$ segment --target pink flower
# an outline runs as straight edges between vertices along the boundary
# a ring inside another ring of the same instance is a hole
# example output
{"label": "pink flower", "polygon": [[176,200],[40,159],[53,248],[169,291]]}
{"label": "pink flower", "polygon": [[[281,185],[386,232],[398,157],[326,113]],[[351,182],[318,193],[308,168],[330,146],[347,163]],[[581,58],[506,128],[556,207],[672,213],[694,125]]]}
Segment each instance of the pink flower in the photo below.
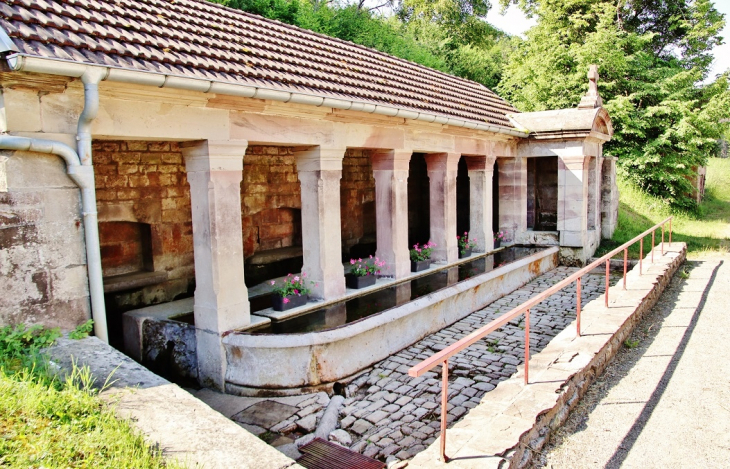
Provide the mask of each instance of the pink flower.
{"label": "pink flower", "polygon": [[353,259],[351,259],[350,262],[351,265],[354,265],[355,264],[355,260]]}
{"label": "pink flower", "polygon": [[284,297],[283,299],[283,303],[286,304],[290,302],[290,300],[288,298]]}
{"label": "pink flower", "polygon": [[271,285],[275,285],[275,281],[273,279],[271,282]]}
{"label": "pink flower", "polygon": [[303,272],[302,274],[302,278],[306,278],[307,275],[306,272]]}
{"label": "pink flower", "polygon": [[299,276],[295,276],[293,280],[296,282],[299,281],[300,277],[299,279]]}
{"label": "pink flower", "polygon": [[299,291],[298,289],[294,289],[294,294],[295,294],[299,295]]}

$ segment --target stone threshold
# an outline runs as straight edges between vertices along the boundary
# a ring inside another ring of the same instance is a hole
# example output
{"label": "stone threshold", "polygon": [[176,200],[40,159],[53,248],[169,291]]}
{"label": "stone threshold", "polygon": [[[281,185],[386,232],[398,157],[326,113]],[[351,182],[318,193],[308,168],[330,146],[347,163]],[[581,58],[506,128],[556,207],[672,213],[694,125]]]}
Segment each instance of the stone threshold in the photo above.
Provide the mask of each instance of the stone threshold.
{"label": "stone threshold", "polygon": [[247,469],[302,469],[300,465],[178,386],[156,375],[94,336],[81,340],[59,339],[56,345],[48,349],[52,363],[61,373],[68,372],[75,362],[78,366],[88,366],[98,388],[108,380],[110,384],[99,395],[111,404],[118,417],[127,420],[143,434],[147,443],[162,450],[164,458],[176,460],[182,467],[196,467],[212,469],[226,469],[232,467]]}
{"label": "stone threshold", "polygon": [[[276,311],[272,308],[268,308],[263,310],[252,313],[252,317],[257,316],[268,318],[272,320],[279,321],[291,318],[324,308],[337,303],[348,300],[386,288],[432,274],[439,271],[459,266],[461,264],[474,261],[482,257],[494,254],[504,249],[503,247],[484,253],[474,253],[470,256],[448,264],[444,262],[432,263],[428,269],[418,272],[412,272],[407,276],[397,280],[391,277],[379,277],[374,285],[359,289],[353,289],[347,288],[343,296],[325,301],[321,300],[311,300],[302,306],[284,311]],[[346,272],[349,271],[350,263],[343,264]],[[240,328],[236,332],[243,332]],[[299,272],[293,275],[301,275]],[[250,325],[247,329],[251,329]]]}
{"label": "stone threshold", "polygon": [[605,308],[603,295],[585,305],[582,312],[582,336],[577,338],[575,320],[541,351],[530,358],[530,384],[524,385],[524,364],[517,367],[517,372],[509,379],[502,382],[460,421],[447,431],[446,452],[449,463],[438,460],[440,440],[436,439],[426,450],[416,455],[408,464],[408,468],[528,468],[533,456],[547,443],[550,433],[558,428],[567,418],[569,413],[587,389],[603,371],[642,316],[652,308],[678,268],[684,262],[686,255],[686,244],[677,242],[665,246],[665,256],[661,255],[660,245],[654,248],[655,263],[651,263],[651,253],[643,260],[644,272],[641,277],[636,266],[627,275],[627,290],[623,290],[621,281],[609,288],[609,307]]}

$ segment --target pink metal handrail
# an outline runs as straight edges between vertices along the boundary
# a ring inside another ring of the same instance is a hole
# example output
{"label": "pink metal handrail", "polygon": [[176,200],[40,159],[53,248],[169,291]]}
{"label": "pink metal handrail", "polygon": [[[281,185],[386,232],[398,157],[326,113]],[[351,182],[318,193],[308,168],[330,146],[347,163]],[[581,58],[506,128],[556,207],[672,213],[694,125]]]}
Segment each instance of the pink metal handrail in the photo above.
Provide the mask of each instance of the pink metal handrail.
{"label": "pink metal handrail", "polygon": [[609,271],[611,258],[623,250],[624,257],[624,269],[623,289],[626,290],[626,280],[628,256],[628,248],[639,240],[640,244],[639,274],[642,275],[643,241],[644,237],[651,233],[652,237],[651,262],[654,263],[653,251],[655,242],[654,231],[661,226],[662,233],[661,251],[664,255],[664,225],[669,222],[669,243],[671,247],[672,231],[671,221],[673,217],[669,217],[651,228],[574,273],[556,284],[506,313],[409,369],[408,375],[412,377],[419,377],[441,363],[442,367],[441,425],[440,446],[440,456],[442,461],[448,461],[445,450],[447,419],[448,377],[448,362],[449,358],[481,339],[500,328],[519,315],[525,313],[525,385],[529,384],[529,359],[530,309],[575,281],[576,285],[577,313],[577,337],[581,335],[581,277],[606,261],[606,279],[605,306],[608,307],[609,291]]}

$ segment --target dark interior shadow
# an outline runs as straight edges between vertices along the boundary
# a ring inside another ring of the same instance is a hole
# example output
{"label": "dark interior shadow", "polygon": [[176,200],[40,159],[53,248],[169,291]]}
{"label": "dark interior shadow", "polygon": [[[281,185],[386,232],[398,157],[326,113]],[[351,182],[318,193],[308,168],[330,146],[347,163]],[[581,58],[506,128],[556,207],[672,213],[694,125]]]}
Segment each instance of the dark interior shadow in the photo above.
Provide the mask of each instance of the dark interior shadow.
{"label": "dark interior shadow", "polygon": [[703,292],[699,303],[686,330],[678,347],[654,391],[631,428],[612,456],[606,464],[605,468],[619,468],[624,461],[643,430],[662,396],[673,375],[684,352],[695,328],[708,296],[710,290],[716,278],[718,270],[724,261],[720,261],[713,271],[707,286]]}

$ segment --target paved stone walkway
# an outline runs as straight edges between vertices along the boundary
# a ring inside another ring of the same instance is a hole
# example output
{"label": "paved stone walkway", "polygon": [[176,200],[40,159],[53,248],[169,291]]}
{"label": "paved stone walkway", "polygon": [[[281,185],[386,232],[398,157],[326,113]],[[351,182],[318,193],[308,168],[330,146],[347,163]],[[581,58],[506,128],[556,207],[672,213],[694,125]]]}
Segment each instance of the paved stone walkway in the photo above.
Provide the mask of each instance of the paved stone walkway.
{"label": "paved stone walkway", "polygon": [[730,350],[727,345],[730,338],[730,254],[689,261],[675,276],[655,307],[639,324],[602,376],[591,386],[566,423],[557,433],[541,458],[535,461],[535,467],[570,468],[709,468],[730,467]]}
{"label": "paved stone walkway", "polygon": [[[374,365],[347,385],[345,401],[339,415],[338,442],[370,457],[384,460],[393,459],[406,460],[424,449],[440,435],[440,366],[418,378],[411,378],[406,374],[409,368],[573,273],[576,268],[558,267],[475,313]],[[330,400],[326,393],[282,398],[249,398],[225,395],[202,389],[194,394],[209,405],[292,457],[298,456],[293,441],[309,441]],[[450,359],[448,422],[452,425],[478,404],[484,394],[495,388],[498,383],[514,374],[524,355],[524,316],[476,343]],[[575,318],[575,288],[574,284],[531,310],[531,352],[537,353]],[[586,275],[583,282],[582,299],[584,304],[604,292],[604,275]],[[620,277],[612,276],[612,284]]]}
{"label": "paved stone walkway", "polygon": [[[411,378],[406,374],[409,368],[561,280],[578,269],[558,267],[475,313],[380,362],[348,386],[348,397],[341,412],[340,427],[348,432],[352,438],[351,449],[374,458],[385,459],[392,455],[401,460],[408,459],[425,448],[440,435],[440,366],[418,378]],[[452,424],[477,405],[484,394],[495,388],[500,381],[514,374],[524,355],[524,316],[469,347],[449,360],[449,400],[447,421]],[[530,344],[532,353],[537,353],[575,318],[575,286],[555,295],[532,310]],[[584,304],[604,291],[605,276],[589,275],[584,278],[582,294]]]}

